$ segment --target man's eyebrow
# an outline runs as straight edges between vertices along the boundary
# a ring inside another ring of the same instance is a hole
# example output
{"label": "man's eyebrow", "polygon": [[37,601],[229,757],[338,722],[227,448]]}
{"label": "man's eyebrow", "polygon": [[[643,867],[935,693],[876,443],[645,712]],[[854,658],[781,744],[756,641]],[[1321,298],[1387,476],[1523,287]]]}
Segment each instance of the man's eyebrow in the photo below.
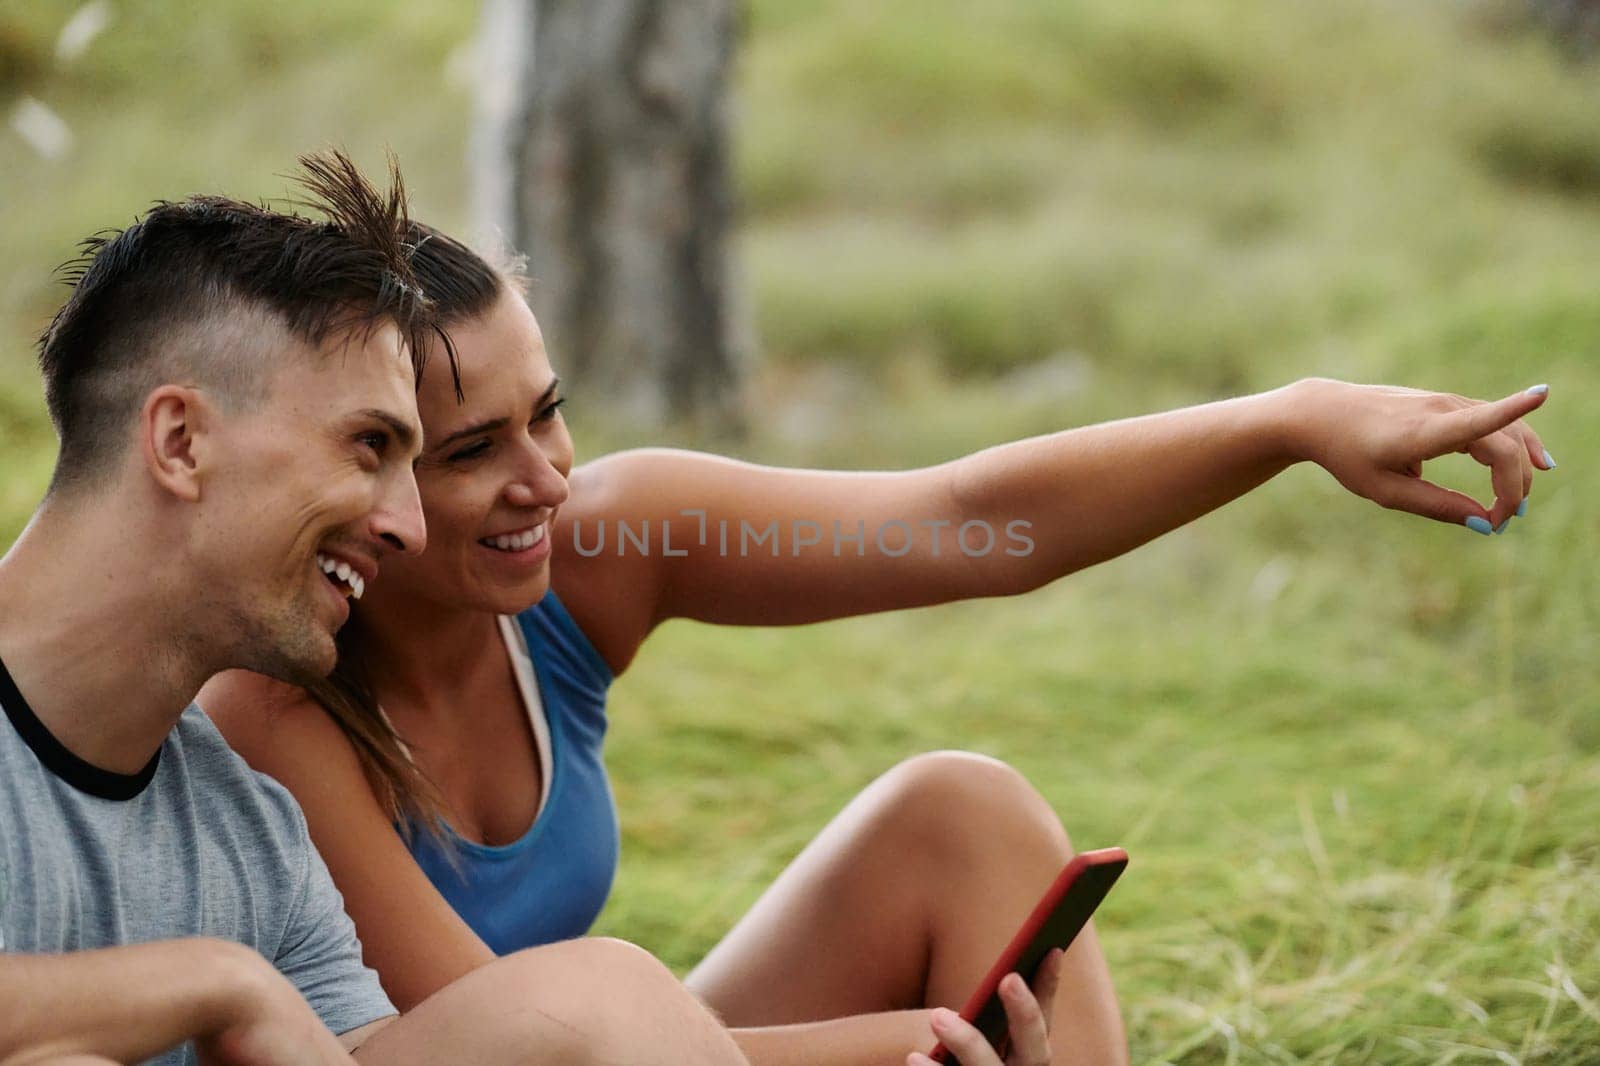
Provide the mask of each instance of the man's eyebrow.
{"label": "man's eyebrow", "polygon": [[416,430],[412,425],[387,411],[369,408],[361,412],[362,416],[376,420],[386,425],[394,434],[398,442],[405,448],[412,448],[417,443],[418,435]]}
{"label": "man's eyebrow", "polygon": [[[456,431],[436,442],[431,442],[429,447],[445,447],[461,439],[482,433],[491,432],[503,428],[511,422],[509,418],[501,417],[472,425]],[[560,379],[556,376],[537,399],[535,406],[540,407],[550,401],[560,384]]]}

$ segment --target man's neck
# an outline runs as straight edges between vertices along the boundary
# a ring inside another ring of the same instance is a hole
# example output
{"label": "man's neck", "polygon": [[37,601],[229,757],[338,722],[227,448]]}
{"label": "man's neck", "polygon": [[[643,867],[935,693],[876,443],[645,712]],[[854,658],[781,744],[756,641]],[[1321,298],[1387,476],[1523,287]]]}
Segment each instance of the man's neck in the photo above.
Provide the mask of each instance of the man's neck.
{"label": "man's neck", "polygon": [[48,501],[0,563],[0,657],[34,715],[52,736],[78,758],[112,773],[133,774],[149,763],[210,671],[195,647],[195,634],[205,630],[189,628],[179,592],[183,584],[165,573],[153,542],[125,510],[116,530]]}

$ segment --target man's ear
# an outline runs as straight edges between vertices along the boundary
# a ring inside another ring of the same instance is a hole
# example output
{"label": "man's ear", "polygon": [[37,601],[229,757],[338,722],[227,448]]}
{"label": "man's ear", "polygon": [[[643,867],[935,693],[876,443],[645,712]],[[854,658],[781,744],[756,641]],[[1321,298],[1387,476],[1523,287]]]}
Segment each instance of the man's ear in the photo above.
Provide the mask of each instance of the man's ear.
{"label": "man's ear", "polygon": [[148,395],[141,410],[138,426],[140,448],[146,469],[159,486],[180,499],[195,503],[200,500],[202,475],[210,443],[208,433],[216,428],[215,410],[197,389],[171,384],[158,387]]}

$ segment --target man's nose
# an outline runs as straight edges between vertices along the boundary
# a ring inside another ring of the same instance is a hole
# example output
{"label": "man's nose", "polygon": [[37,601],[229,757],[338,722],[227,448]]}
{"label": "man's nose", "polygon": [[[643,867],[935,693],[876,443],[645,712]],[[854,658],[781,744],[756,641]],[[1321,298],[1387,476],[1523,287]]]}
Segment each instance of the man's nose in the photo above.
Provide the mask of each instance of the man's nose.
{"label": "man's nose", "polygon": [[407,467],[402,474],[390,480],[389,485],[372,517],[370,531],[400,553],[412,555],[420,554],[426,546],[426,526],[414,473]]}

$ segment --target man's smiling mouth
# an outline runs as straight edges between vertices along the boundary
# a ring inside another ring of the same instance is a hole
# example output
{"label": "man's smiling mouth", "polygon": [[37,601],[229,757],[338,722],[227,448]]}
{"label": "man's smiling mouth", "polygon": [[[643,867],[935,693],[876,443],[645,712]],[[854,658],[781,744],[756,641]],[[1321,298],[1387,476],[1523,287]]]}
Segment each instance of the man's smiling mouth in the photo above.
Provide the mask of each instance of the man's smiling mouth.
{"label": "man's smiling mouth", "polygon": [[346,563],[320,552],[316,555],[316,563],[326,578],[342,595],[358,600],[362,599],[365,589],[365,579]]}

